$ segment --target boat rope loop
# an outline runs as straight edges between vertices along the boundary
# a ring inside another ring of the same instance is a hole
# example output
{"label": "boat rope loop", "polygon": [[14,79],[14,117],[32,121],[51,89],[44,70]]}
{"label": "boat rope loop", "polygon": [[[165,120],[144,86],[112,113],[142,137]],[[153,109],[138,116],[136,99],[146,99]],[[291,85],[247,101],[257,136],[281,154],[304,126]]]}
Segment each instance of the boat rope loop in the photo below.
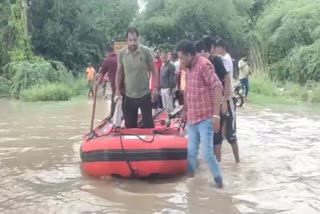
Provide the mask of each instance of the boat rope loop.
{"label": "boat rope loop", "polygon": [[[130,171],[131,174],[129,175],[132,177],[136,177],[138,176],[137,172],[133,169],[131,164],[130,161],[126,160],[126,162]],[[127,158],[123,143],[123,136],[124,135],[120,134],[120,141],[122,152],[125,158],[126,156]]]}

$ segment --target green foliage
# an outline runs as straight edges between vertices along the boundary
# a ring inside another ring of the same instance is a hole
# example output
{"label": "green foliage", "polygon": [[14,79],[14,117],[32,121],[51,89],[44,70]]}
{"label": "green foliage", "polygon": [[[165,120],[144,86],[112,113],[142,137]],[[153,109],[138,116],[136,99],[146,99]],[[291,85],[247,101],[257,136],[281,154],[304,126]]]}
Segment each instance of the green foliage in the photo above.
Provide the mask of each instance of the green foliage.
{"label": "green foliage", "polygon": [[272,96],[277,95],[277,84],[273,81],[266,75],[262,73],[258,74],[256,74],[250,77],[250,91],[252,91],[254,93],[260,94],[268,96]]}
{"label": "green foliage", "polygon": [[297,102],[299,101],[308,102],[312,102],[316,103],[320,102],[320,84],[317,82],[310,81],[303,85],[290,81],[286,81],[278,82],[272,79],[265,74],[256,74],[250,77],[250,89],[252,93],[270,97],[274,96],[279,97],[289,97],[293,99]]}
{"label": "green foliage", "polygon": [[51,61],[53,62],[40,60],[41,61],[25,61],[13,62],[6,65],[5,69],[6,73],[6,77],[11,80],[11,84],[10,89],[12,96],[19,98],[20,92],[31,87],[31,86],[44,84],[51,83],[70,83],[72,80],[72,74],[68,73],[66,68],[59,62]]}
{"label": "green foliage", "polygon": [[6,79],[0,76],[0,97],[8,96],[10,93],[10,88],[9,81]]}
{"label": "green foliage", "polygon": [[81,78],[81,79],[74,80],[72,84],[72,90],[73,96],[78,96],[84,94],[88,92],[87,80],[85,78]]}
{"label": "green foliage", "polygon": [[320,103],[320,88],[319,84],[315,87],[314,87],[310,96],[310,101],[314,103]]}
{"label": "green foliage", "polygon": [[145,40],[150,44],[156,46],[160,44],[170,43],[174,44],[180,40],[186,38],[194,40],[201,38],[204,35],[210,34],[216,36],[220,36],[231,42],[231,46],[235,54],[244,48],[246,44],[244,40],[245,36],[245,33],[249,31],[248,21],[249,17],[248,12],[255,1],[249,0],[234,1],[230,0],[200,0],[196,1],[192,0],[177,0],[173,1],[165,0],[147,0],[146,11],[138,16],[136,23],[139,27]]}
{"label": "green foliage", "polygon": [[31,49],[30,38],[29,40],[27,29],[27,16],[26,11],[24,7],[25,3],[25,0],[18,0],[11,4],[10,1],[2,1],[0,4],[0,37],[1,41],[0,48],[0,66],[4,65],[10,61],[19,61],[24,60],[31,59],[33,55]]}
{"label": "green foliage", "polygon": [[255,49],[260,47],[260,55],[268,56],[268,61],[271,65],[270,73],[272,77],[282,81],[287,80],[296,82],[303,84],[310,80],[320,81],[320,66],[319,68],[320,58],[319,54],[320,48],[320,0],[287,0],[285,1],[270,1],[258,19],[255,29],[255,34],[261,36],[262,46],[267,47],[268,48],[262,48],[257,44],[252,44],[251,47]]}
{"label": "green foliage", "polygon": [[22,100],[30,102],[45,101],[66,101],[70,99],[72,95],[72,91],[71,91],[70,87],[67,86],[63,84],[48,84],[44,85],[40,85],[34,86],[29,89],[26,89],[22,91],[21,96]]}
{"label": "green foliage", "polygon": [[131,0],[70,0],[66,1],[58,0],[30,0],[29,13],[33,48],[35,53],[45,57],[63,62],[69,69],[76,70],[80,70],[90,62],[97,66],[101,61],[104,55],[105,44],[116,38],[125,36],[125,30],[135,15],[138,8],[137,1]]}

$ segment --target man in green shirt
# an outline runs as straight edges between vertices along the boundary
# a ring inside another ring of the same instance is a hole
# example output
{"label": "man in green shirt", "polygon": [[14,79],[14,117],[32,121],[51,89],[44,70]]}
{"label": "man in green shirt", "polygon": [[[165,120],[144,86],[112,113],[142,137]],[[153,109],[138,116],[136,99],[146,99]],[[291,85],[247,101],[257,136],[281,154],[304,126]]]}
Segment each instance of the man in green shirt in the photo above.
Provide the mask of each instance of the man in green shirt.
{"label": "man in green shirt", "polygon": [[137,29],[133,27],[128,27],[126,34],[127,42],[128,46],[120,50],[118,61],[118,65],[116,77],[116,85],[115,102],[121,98],[120,90],[123,83],[125,89],[123,109],[126,128],[137,128],[138,110],[140,108],[142,114],[143,128],[153,128],[154,126],[152,115],[152,102],[156,102],[158,95],[158,90],[153,90],[151,95],[149,83],[151,73],[156,88],[158,88],[158,75],[152,55],[148,48],[139,44],[139,33]]}

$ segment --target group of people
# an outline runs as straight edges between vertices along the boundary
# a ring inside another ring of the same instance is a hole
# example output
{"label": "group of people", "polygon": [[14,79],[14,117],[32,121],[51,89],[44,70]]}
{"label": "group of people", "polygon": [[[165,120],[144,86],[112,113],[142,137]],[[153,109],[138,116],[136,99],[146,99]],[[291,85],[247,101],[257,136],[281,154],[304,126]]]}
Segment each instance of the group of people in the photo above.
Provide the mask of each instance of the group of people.
{"label": "group of people", "polygon": [[[221,159],[221,143],[225,137],[231,145],[236,162],[240,163],[236,131],[236,106],[233,97],[232,79],[233,73],[233,62],[226,50],[226,42],[221,39],[217,41],[209,36],[205,36],[198,41],[182,40],[176,46],[175,52],[170,52],[166,50],[155,49],[153,56],[149,49],[139,43],[139,31],[134,27],[129,27],[126,32],[127,46],[121,50],[117,57],[111,45],[107,47],[107,53],[101,68],[99,83],[103,83],[103,78],[106,74],[111,84],[112,94],[110,119],[113,115],[116,102],[122,98],[123,102],[122,107],[126,128],[138,128],[138,108],[141,112],[143,128],[154,128],[153,114],[159,109],[164,108],[170,113],[174,108],[175,98],[179,98],[179,104],[183,105],[182,120],[187,121],[188,145],[188,172],[192,176],[197,168],[197,159],[200,141],[203,145],[203,153],[217,186],[222,188],[223,182],[221,171],[218,163]],[[245,69],[247,65],[244,61],[238,64],[241,70]]]}

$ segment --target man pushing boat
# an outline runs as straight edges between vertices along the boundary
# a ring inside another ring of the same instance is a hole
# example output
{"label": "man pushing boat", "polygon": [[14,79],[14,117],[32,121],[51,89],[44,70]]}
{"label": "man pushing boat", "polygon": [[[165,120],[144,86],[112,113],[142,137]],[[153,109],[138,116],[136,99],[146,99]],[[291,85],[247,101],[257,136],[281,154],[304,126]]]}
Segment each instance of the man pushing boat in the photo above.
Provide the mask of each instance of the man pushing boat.
{"label": "man pushing boat", "polygon": [[[126,32],[127,46],[119,51],[118,64],[116,76],[116,83],[115,102],[122,98],[123,98],[123,111],[126,128],[138,128],[138,110],[140,107],[143,123],[143,128],[154,128],[154,124],[152,114],[152,102],[156,102],[158,95],[158,90],[154,90],[151,92],[149,85],[150,76],[148,75],[151,73],[154,83],[155,88],[158,88],[158,73],[151,53],[148,48],[140,44],[139,43],[139,31],[134,27],[129,27]],[[125,88],[125,93],[123,97],[121,96],[120,90],[123,83]]]}

